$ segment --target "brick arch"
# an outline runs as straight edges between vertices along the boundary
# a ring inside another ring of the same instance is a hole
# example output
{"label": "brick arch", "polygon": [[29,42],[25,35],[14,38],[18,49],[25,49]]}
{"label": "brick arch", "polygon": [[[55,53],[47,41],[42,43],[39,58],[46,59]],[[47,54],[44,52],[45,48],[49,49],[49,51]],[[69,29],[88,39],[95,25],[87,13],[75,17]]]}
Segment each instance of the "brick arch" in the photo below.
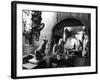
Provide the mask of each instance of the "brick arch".
{"label": "brick arch", "polygon": [[79,20],[83,25],[87,25],[86,18],[85,21],[83,17],[73,16],[68,16],[64,18],[62,18],[56,22],[58,23],[55,24],[55,26],[62,21],[63,21],[73,18],[75,20]]}
{"label": "brick arch", "polygon": [[86,13],[57,13],[57,23],[56,24],[65,19],[72,18],[74,18],[80,20],[85,26],[90,27],[90,19],[91,15]]}

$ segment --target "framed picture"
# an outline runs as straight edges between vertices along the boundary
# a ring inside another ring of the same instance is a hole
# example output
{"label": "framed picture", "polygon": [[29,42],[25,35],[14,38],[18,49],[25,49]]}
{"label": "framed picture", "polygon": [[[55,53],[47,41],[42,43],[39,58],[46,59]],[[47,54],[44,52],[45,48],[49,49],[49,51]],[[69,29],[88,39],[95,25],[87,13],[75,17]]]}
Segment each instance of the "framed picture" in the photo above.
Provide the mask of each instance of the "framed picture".
{"label": "framed picture", "polygon": [[97,73],[97,6],[77,5],[62,4],[46,3],[29,2],[13,1],[11,4],[11,8],[12,14],[11,12],[12,30],[12,34],[11,32],[12,38],[12,42],[11,67],[11,77],[15,79],[20,78],[30,78],[41,77],[60,76],[73,75],[88,74],[92,74]]}

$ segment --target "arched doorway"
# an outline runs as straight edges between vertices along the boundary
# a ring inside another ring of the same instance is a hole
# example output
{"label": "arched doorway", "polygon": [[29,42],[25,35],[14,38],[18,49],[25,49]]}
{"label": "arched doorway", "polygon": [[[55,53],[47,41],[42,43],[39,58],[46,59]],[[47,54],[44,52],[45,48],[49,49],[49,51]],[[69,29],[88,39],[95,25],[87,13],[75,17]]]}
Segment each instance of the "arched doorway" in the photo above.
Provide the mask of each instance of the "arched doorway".
{"label": "arched doorway", "polygon": [[[57,23],[54,27],[52,33],[53,33],[52,38],[53,41],[57,43],[59,39],[59,38],[63,38],[64,28],[68,27],[72,27],[74,28],[70,30],[73,30],[68,32],[70,33],[74,31],[75,32],[79,31],[83,29],[83,27],[85,27],[85,23],[81,20],[76,18],[69,17],[71,18],[66,18],[62,20],[61,20],[58,22]],[[85,29],[86,29],[87,28],[85,28]]]}

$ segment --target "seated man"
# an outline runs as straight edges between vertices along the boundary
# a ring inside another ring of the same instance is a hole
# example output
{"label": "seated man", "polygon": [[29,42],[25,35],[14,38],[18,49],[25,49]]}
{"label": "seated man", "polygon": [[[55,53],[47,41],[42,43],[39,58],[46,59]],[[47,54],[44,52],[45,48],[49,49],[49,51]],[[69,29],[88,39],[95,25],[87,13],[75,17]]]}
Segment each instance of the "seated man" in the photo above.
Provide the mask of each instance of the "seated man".
{"label": "seated man", "polygon": [[38,51],[38,55],[39,53],[43,58],[45,56],[45,52],[46,46],[48,42],[49,41],[45,39],[44,41],[43,39],[43,41],[39,47],[38,47],[36,51]]}
{"label": "seated man", "polygon": [[46,46],[48,42],[49,41],[45,39],[44,41],[43,39],[43,41],[40,45],[34,52],[34,56],[35,56],[31,61],[32,62],[34,62],[34,58],[37,60],[37,68],[47,67],[46,66],[46,60],[44,59],[45,55],[45,52]]}
{"label": "seated man", "polygon": [[63,61],[67,59],[65,56],[64,54],[63,56],[64,53],[63,40],[61,39],[60,38],[58,44],[54,44],[53,50],[52,53],[53,53],[50,58],[50,67],[52,67],[52,63],[56,63],[58,65],[56,66],[61,66],[63,64],[61,63],[66,63],[61,61]]}

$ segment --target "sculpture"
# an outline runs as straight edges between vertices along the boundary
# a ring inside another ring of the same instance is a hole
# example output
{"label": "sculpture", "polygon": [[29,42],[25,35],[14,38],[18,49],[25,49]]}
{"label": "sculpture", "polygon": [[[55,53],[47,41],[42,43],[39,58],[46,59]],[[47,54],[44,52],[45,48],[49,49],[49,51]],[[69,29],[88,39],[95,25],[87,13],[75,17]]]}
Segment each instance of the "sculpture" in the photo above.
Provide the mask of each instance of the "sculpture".
{"label": "sculpture", "polygon": [[33,42],[33,40],[39,41],[40,31],[44,28],[45,24],[43,23],[41,23],[42,18],[41,15],[41,11],[36,11],[32,10],[32,11],[27,10],[23,10],[23,22],[24,30],[23,34],[25,37],[25,43],[27,43],[32,44]]}
{"label": "sculpture", "polygon": [[31,17],[32,23],[32,33],[34,36],[36,41],[37,40],[38,41],[39,40],[40,32],[44,27],[46,25],[43,23],[41,23],[42,18],[41,17],[41,11],[32,11],[32,19]]}

